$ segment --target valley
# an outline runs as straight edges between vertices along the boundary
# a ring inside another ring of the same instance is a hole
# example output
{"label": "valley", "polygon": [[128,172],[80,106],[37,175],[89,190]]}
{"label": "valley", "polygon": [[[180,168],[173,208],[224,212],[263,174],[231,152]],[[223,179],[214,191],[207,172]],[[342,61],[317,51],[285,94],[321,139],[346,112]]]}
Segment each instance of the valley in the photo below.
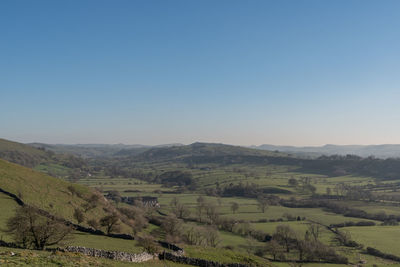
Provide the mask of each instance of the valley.
{"label": "valley", "polygon": [[[86,166],[78,171],[84,174],[78,179],[73,175],[56,178],[48,176],[48,169],[33,166],[35,171],[0,159],[0,188],[22,200],[24,204],[34,207],[73,225],[72,231],[67,239],[52,247],[78,246],[102,250],[132,253],[163,251],[156,240],[164,241],[180,246],[185,252],[185,257],[201,259],[223,263],[240,263],[252,266],[338,266],[352,264],[363,266],[399,266],[396,261],[367,254],[367,247],[372,247],[384,253],[396,256],[398,249],[397,244],[387,240],[399,238],[400,204],[397,192],[398,180],[347,173],[340,175],[336,172],[328,173],[319,166],[305,170],[303,162],[311,160],[278,152],[263,151],[218,144],[196,143],[188,146],[172,146],[146,149],[140,152],[123,149],[91,157],[79,153],[81,146],[73,155]],[[1,229],[5,229],[8,221],[20,205],[13,198],[1,193],[2,214],[0,218]],[[108,215],[115,216],[118,227],[107,230],[102,222]],[[16,241],[10,233],[3,232],[1,239],[7,242]],[[33,252],[39,260],[46,260],[46,252]],[[138,266],[158,266],[156,262],[148,263],[131,263]],[[284,231],[288,237],[286,245],[279,231]],[[304,247],[305,242],[310,242],[319,248]],[[40,166],[50,166],[51,162],[43,160]],[[68,153],[54,155],[58,157],[68,157]],[[347,165],[346,159],[339,159],[340,164]],[[47,153],[46,148],[33,148]],[[96,234],[85,229],[98,230]]]}

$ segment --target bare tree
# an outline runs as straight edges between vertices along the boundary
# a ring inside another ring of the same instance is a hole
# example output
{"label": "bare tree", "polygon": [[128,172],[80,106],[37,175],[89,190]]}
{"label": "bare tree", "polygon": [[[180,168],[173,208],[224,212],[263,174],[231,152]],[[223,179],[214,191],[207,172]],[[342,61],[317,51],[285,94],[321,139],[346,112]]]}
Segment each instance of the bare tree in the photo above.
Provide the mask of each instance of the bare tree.
{"label": "bare tree", "polygon": [[232,202],[231,205],[231,209],[233,214],[237,213],[236,212],[239,208],[239,204],[236,202]]}
{"label": "bare tree", "polygon": [[206,237],[206,241],[208,246],[215,247],[221,242],[218,230],[216,228],[212,227],[208,227],[206,230],[207,232]]}
{"label": "bare tree", "polygon": [[74,213],[73,215],[76,220],[77,220],[78,224],[82,223],[84,220],[84,215],[82,211],[83,210],[78,209],[80,208],[75,208]]}
{"label": "bare tree", "polygon": [[7,221],[7,227],[6,232],[12,235],[15,243],[27,248],[43,249],[48,246],[55,245],[66,239],[70,235],[72,228],[53,218],[41,216],[36,209],[28,206],[23,206],[16,211],[16,214]]}
{"label": "bare tree", "polygon": [[326,189],[326,193],[327,195],[331,195],[331,191],[332,191],[330,187],[327,187]]}
{"label": "bare tree", "polygon": [[118,208],[119,211],[129,219],[130,219],[130,221],[129,225],[133,228],[133,232],[135,233],[139,232],[148,225],[148,220],[146,219],[145,212],[143,209],[135,206],[130,206],[132,207],[128,207]]}
{"label": "bare tree", "polygon": [[205,208],[206,204],[205,199],[203,196],[199,196],[197,199],[197,204],[196,211],[199,221],[202,222],[202,218]]}
{"label": "bare tree", "polygon": [[177,206],[179,202],[178,198],[176,197],[172,198],[172,199],[170,203],[171,207],[173,207],[173,208]]}
{"label": "bare tree", "polygon": [[192,227],[188,229],[187,229],[183,235],[186,242],[191,245],[201,245],[205,242],[205,238],[206,234],[204,230],[202,228],[198,227]]}
{"label": "bare tree", "polygon": [[290,252],[290,246],[291,242],[295,239],[295,234],[293,230],[287,225],[278,225],[276,228],[276,230],[273,236],[273,239],[280,243],[284,245],[286,249],[286,252]]}
{"label": "bare tree", "polygon": [[139,245],[143,247],[144,251],[151,254],[157,253],[159,251],[159,247],[157,246],[155,241],[153,237],[150,235],[146,235],[139,237],[138,240]]}
{"label": "bare tree", "polygon": [[266,198],[262,196],[257,199],[258,203],[258,208],[263,212],[261,213],[265,213],[265,212],[268,207],[268,199],[266,199]]}
{"label": "bare tree", "polygon": [[281,249],[279,243],[275,240],[271,240],[271,241],[267,243],[266,248],[269,254],[271,254],[274,260],[276,260],[278,255],[281,253]]}
{"label": "bare tree", "polygon": [[100,219],[100,225],[107,228],[106,229],[107,234],[118,231],[120,227],[120,221],[119,217],[116,213],[112,213],[114,214],[104,216],[104,217]]}
{"label": "bare tree", "polygon": [[178,219],[175,215],[170,215],[166,217],[161,226],[165,233],[172,236],[178,236],[181,234],[182,222],[182,221]]}
{"label": "bare tree", "polygon": [[205,206],[206,215],[208,219],[210,224],[215,224],[217,221],[219,217],[219,214],[218,214],[216,205],[212,203],[207,203]]}
{"label": "bare tree", "polygon": [[308,227],[307,231],[312,237],[315,241],[318,240],[319,237],[321,232],[322,228],[319,224],[313,223],[312,223],[308,225]]}
{"label": "bare tree", "polygon": [[183,204],[178,202],[174,208],[173,212],[178,218],[182,219],[186,218],[190,216],[190,211],[187,207],[187,206]]}

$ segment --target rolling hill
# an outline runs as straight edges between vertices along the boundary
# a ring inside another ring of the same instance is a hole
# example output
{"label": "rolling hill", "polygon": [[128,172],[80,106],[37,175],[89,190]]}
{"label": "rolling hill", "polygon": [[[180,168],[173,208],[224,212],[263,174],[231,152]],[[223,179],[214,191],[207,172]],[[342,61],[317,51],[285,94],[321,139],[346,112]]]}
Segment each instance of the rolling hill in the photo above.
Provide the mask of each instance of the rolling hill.
{"label": "rolling hill", "polygon": [[77,156],[88,159],[89,158],[108,158],[116,156],[121,156],[125,154],[136,155],[141,153],[149,149],[153,148],[162,147],[181,146],[183,144],[166,144],[154,146],[135,144],[131,145],[119,144],[53,144],[35,143],[31,143],[27,145],[37,148],[42,149],[56,153],[60,154],[64,154],[64,153]]}
{"label": "rolling hill", "polygon": [[176,160],[181,160],[189,158],[204,157],[214,158],[217,157],[232,157],[230,156],[252,157],[269,156],[278,157],[289,156],[284,153],[278,153],[269,151],[259,150],[237,146],[223,144],[211,143],[202,143],[198,142],[190,145],[180,146],[164,147],[160,147],[152,148],[142,153],[135,156],[134,157],[139,160],[154,161],[167,160],[171,161]]}
{"label": "rolling hill", "polygon": [[362,157],[368,157],[373,156],[379,158],[396,158],[400,157],[400,145],[398,144],[367,145],[333,145],[329,144],[322,146],[310,146],[306,147],[286,146],[280,146],[264,144],[259,146],[252,146],[252,148],[263,150],[280,151],[280,152],[291,153],[298,155],[312,157],[316,157],[324,155],[348,155],[346,154],[356,155]]}
{"label": "rolling hill", "polygon": [[86,161],[80,157],[69,154],[61,153],[56,153],[48,149],[44,146],[36,147],[3,139],[0,139],[0,158],[26,167],[32,168],[56,177],[69,178],[78,177],[88,172]]}
{"label": "rolling hill", "polygon": [[19,143],[3,139],[0,139],[0,158],[4,159],[11,162],[17,163],[17,164],[29,167],[33,167],[45,161],[50,161],[52,158],[54,153],[45,151],[42,149],[40,149]]}

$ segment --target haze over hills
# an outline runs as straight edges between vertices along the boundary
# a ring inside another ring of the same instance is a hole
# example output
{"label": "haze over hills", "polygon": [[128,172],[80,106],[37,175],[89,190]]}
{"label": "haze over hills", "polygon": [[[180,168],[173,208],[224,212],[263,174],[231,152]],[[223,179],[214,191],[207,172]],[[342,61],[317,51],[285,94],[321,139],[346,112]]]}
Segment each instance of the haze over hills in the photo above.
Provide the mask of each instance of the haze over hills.
{"label": "haze over hills", "polygon": [[[138,155],[149,150],[160,148],[167,148],[176,147],[175,150],[188,153],[187,148],[178,149],[178,147],[194,147],[199,148],[199,144],[207,144],[209,149],[213,144],[216,147],[214,152],[221,151],[226,146],[240,148],[240,146],[226,144],[208,143],[197,142],[189,145],[178,143],[164,144],[160,145],[124,144],[56,144],[34,143],[27,144],[36,148],[61,154],[65,153],[78,156],[85,158],[94,158],[120,156],[129,156]],[[396,158],[400,157],[400,144],[363,145],[337,145],[329,144],[322,146],[287,146],[264,144],[245,147],[252,149],[272,151],[277,151],[296,155],[298,156],[314,158],[324,155],[356,155],[362,157],[368,157],[373,156],[379,158]],[[44,151],[37,151],[34,153],[44,154]],[[229,152],[226,149],[224,153]]]}
{"label": "haze over hills", "polygon": [[34,143],[29,143],[28,145],[38,148],[43,148],[50,151],[57,153],[66,153],[87,158],[110,157],[116,155],[114,154],[123,153],[126,151],[130,154],[138,154],[147,150],[154,147],[164,147],[179,146],[183,145],[178,143],[170,144],[165,144],[153,146],[148,145],[134,144],[130,145],[122,144],[56,144]]}
{"label": "haze over hills", "polygon": [[[149,160],[174,159],[192,157],[200,156],[205,157],[228,156],[270,156],[272,155],[277,156],[278,153],[276,153],[269,151],[264,151],[248,148],[237,146],[223,144],[211,143],[203,143],[198,142],[188,145],[181,146],[163,147],[156,147],[149,149],[142,153],[138,155],[139,158]],[[128,153],[123,153],[126,155]]]}
{"label": "haze over hills", "polygon": [[379,158],[396,158],[400,157],[400,145],[398,144],[367,145],[335,145],[329,144],[322,146],[308,146],[304,147],[288,146],[282,146],[274,145],[265,144],[258,146],[251,146],[251,148],[259,149],[264,150],[277,151],[296,154],[303,156],[316,157],[324,155],[356,155],[362,157],[366,157],[373,156]]}

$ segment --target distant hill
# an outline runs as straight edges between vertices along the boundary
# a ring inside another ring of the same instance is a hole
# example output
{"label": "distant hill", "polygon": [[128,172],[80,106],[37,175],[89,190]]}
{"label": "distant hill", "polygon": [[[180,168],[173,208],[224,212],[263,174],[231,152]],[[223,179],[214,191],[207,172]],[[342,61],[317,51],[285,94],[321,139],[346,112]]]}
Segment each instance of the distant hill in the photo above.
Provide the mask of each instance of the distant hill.
{"label": "distant hill", "polygon": [[[0,189],[4,190],[17,196],[25,203],[44,210],[54,215],[68,220],[77,223],[73,216],[75,209],[85,210],[85,221],[81,224],[87,226],[88,219],[98,219],[107,214],[109,214],[115,210],[102,195],[98,194],[91,189],[82,185],[73,184],[57,178],[52,177],[40,172],[12,163],[0,159]],[[94,198],[95,194],[99,197]]]}
{"label": "distant hill", "polygon": [[37,148],[42,148],[55,153],[66,153],[78,156],[85,158],[95,158],[110,157],[124,149],[128,149],[137,150],[140,152],[142,152],[151,147],[150,146],[140,145],[135,145],[113,144],[78,144],[74,145],[60,144],[55,144],[31,143],[30,146]]}
{"label": "distant hill", "polygon": [[287,156],[287,154],[255,149],[223,144],[211,143],[201,143],[197,142],[190,145],[166,147],[162,147],[152,148],[147,150],[142,153],[135,156],[134,155],[135,159],[146,161],[175,160],[181,160],[189,158],[217,158],[226,157],[224,158],[233,157],[253,157],[272,156],[276,157]]}
{"label": "distant hill", "polygon": [[0,139],[0,158],[25,166],[29,167],[33,167],[44,161],[52,160],[51,159],[54,153],[50,152],[47,152],[42,149],[40,149],[23,144],[3,139]]}
{"label": "distant hill", "polygon": [[284,146],[278,146],[265,144],[258,146],[252,146],[252,148],[263,150],[280,151],[280,152],[291,153],[303,156],[314,157],[325,155],[349,155],[347,154],[356,155],[362,157],[366,157],[373,156],[379,158],[400,158],[400,145],[398,144],[369,145],[328,145],[312,147],[313,146],[306,147]]}
{"label": "distant hill", "polygon": [[24,144],[3,139],[0,139],[0,158],[26,167],[33,168],[54,176],[66,178],[71,178],[80,176],[88,172],[87,166],[87,162],[81,158],[81,157],[66,153],[56,153],[50,150],[45,146],[41,146],[37,147]]}
{"label": "distant hill", "polygon": [[149,149],[156,147],[161,147],[180,146],[183,144],[169,144],[154,146],[136,144],[132,145],[118,144],[75,144],[71,145],[67,144],[53,144],[35,143],[31,143],[27,145],[29,145],[36,148],[43,149],[57,153],[66,153],[78,156],[85,158],[107,158],[117,156],[122,156],[126,154],[131,155],[136,155],[141,153]]}

